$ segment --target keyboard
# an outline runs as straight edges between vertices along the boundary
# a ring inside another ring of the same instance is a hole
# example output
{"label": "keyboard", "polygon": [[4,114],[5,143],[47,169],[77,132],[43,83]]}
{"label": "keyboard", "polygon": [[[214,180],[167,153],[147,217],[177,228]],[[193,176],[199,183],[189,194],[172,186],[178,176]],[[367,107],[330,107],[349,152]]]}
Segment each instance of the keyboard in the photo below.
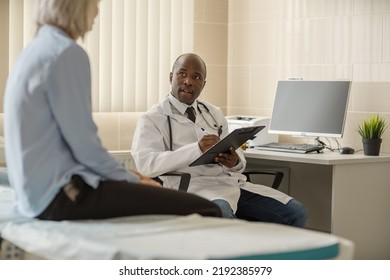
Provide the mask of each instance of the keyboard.
{"label": "keyboard", "polygon": [[256,146],[253,148],[260,150],[277,151],[284,152],[301,153],[320,152],[324,147],[321,145],[301,143],[277,143],[273,142],[273,143],[264,144],[262,145]]}

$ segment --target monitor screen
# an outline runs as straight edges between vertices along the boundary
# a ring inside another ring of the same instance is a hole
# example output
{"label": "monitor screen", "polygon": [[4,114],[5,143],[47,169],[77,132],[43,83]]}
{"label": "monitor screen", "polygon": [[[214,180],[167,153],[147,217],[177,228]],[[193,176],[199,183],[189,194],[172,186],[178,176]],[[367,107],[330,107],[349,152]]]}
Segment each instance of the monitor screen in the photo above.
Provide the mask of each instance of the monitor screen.
{"label": "monitor screen", "polygon": [[316,137],[320,136],[331,137],[342,137],[347,110],[351,81],[313,81],[289,80],[278,82],[276,94],[269,129],[269,133],[278,134],[284,134],[296,136],[311,136]]}

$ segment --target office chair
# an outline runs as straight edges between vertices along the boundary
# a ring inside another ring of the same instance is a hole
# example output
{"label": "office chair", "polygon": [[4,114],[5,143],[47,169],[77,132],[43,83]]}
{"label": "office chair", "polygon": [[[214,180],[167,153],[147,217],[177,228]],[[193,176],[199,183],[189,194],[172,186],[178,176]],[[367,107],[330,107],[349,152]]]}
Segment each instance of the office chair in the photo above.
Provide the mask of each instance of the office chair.
{"label": "office chair", "polygon": [[[179,183],[179,191],[187,192],[189,185],[191,177],[191,173],[179,172],[171,171],[173,172],[168,172],[161,175],[159,176],[179,176],[181,177]],[[157,181],[162,185],[163,184],[162,180],[158,177],[154,177],[153,179]]]}
{"label": "office chair", "polygon": [[284,176],[284,173],[280,171],[270,170],[261,170],[251,169],[247,169],[241,174],[243,174],[247,177],[247,181],[250,182],[251,182],[251,175],[254,174],[269,175],[273,175],[274,177],[274,179],[271,186],[274,189],[278,189],[281,183]]}
{"label": "office chair", "polygon": [[[268,170],[246,169],[242,174],[246,176],[248,182],[251,182],[251,175],[255,174],[266,175],[270,175],[274,176],[274,179],[271,186],[274,189],[278,189],[282,181],[284,174],[283,172],[279,171],[272,170]],[[180,172],[168,172],[161,175],[159,176],[180,176],[179,189],[179,191],[182,191],[187,192],[191,178],[191,174],[190,173]],[[158,178],[160,177],[155,177],[154,180],[155,180],[162,184],[162,181]]]}

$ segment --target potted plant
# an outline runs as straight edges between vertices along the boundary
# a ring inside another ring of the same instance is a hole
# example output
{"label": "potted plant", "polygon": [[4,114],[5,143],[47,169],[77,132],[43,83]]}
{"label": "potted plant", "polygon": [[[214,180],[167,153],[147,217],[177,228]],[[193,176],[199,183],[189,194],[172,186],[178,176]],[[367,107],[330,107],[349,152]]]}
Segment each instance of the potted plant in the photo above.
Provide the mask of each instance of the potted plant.
{"label": "potted plant", "polygon": [[372,116],[367,119],[364,119],[358,126],[358,131],[362,138],[364,154],[367,155],[379,155],[381,143],[382,143],[382,137],[388,125],[386,120],[382,115],[377,114]]}

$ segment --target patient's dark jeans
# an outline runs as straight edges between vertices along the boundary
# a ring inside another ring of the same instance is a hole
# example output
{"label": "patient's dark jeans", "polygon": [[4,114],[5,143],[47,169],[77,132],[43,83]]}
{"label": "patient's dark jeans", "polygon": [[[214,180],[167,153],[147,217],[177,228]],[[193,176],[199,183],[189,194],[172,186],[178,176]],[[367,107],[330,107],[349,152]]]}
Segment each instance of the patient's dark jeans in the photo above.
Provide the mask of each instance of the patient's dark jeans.
{"label": "patient's dark jeans", "polygon": [[138,215],[158,214],[165,215],[186,215],[195,213],[205,216],[221,217],[221,212],[217,205],[208,200],[195,195],[179,191],[119,181],[101,181],[97,189],[95,189],[85,183],[80,176],[73,176],[71,183],[77,194],[74,200],[62,189],[47,208],[36,218],[44,220],[66,220],[89,219],[104,219],[116,217]]}

